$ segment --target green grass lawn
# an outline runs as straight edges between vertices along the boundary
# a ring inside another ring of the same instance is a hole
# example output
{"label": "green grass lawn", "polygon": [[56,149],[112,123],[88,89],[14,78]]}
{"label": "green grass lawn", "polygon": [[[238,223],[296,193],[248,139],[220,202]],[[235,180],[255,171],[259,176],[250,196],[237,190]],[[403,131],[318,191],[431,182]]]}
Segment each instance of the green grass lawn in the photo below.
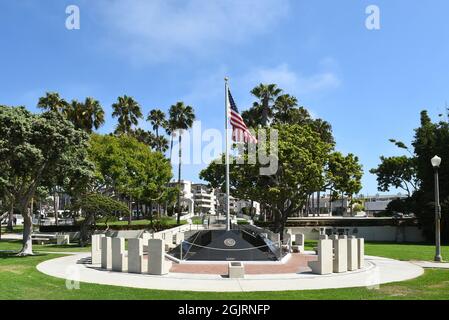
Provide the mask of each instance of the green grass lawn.
{"label": "green grass lawn", "polygon": [[[38,252],[36,253],[43,252],[90,252],[90,245],[85,247],[81,247],[77,244],[63,245],[49,244],[43,245],[39,245],[33,244],[33,251]],[[15,251],[20,250],[22,246],[21,244],[21,240],[0,240],[0,250]]]}
{"label": "green grass lawn", "polygon": [[[45,251],[66,251],[89,250],[89,248],[77,248],[73,246],[64,246],[47,245],[43,246],[34,246],[37,255],[29,257],[17,257],[10,253],[0,252],[0,299],[142,299],[196,299],[200,300],[215,299],[259,299],[263,300],[284,299],[333,299],[356,300],[365,299],[369,300],[382,299],[449,299],[449,270],[427,269],[424,275],[418,278],[402,282],[382,285],[377,289],[359,288],[316,290],[273,292],[234,293],[192,292],[151,290],[81,283],[79,290],[68,290],[65,285],[65,280],[52,277],[40,273],[36,268],[37,264],[48,259],[55,258],[61,255],[41,253]],[[384,256],[403,260],[412,259],[431,259],[433,247],[429,245],[372,243],[366,243],[366,254]],[[17,250],[21,246],[19,241],[0,241],[0,250]],[[308,241],[305,245],[310,248],[314,246],[314,242]],[[449,256],[449,248],[445,247],[443,253]]]}
{"label": "green grass lawn", "polygon": [[[17,226],[13,226],[13,230],[12,232],[15,233],[22,233],[23,231],[23,225],[15,225]],[[1,233],[3,233],[1,234],[8,233],[11,231],[8,231],[6,226],[4,225],[3,224],[1,228]]]}

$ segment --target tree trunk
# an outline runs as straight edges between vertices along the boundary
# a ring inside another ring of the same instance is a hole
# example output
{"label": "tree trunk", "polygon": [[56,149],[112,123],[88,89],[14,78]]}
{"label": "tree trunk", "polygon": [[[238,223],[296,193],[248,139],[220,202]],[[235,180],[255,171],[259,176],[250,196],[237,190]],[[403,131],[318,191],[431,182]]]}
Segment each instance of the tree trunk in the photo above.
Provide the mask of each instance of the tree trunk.
{"label": "tree trunk", "polygon": [[130,210],[129,214],[128,225],[131,225],[132,221],[132,207],[133,209],[132,202],[132,197],[130,197],[129,204],[129,212]]}
{"label": "tree trunk", "polygon": [[12,199],[11,201],[8,220],[7,226],[7,230],[11,232],[13,231],[13,227],[14,213],[14,202]]}
{"label": "tree trunk", "polygon": [[262,124],[263,126],[267,126],[268,122],[269,105],[269,101],[268,98],[264,98],[263,101],[262,119]]}
{"label": "tree trunk", "polygon": [[315,206],[315,192],[312,192],[311,197],[311,211],[313,215],[314,217],[316,213]]}
{"label": "tree trunk", "polygon": [[54,196],[54,211],[55,221],[55,225],[56,225],[60,224],[58,222],[58,210],[57,197],[57,193],[55,189]]}
{"label": "tree trunk", "polygon": [[22,205],[18,208],[22,215],[24,220],[23,225],[23,235],[22,248],[17,255],[22,256],[33,255],[32,246],[32,231],[33,227],[31,214],[30,213],[27,208],[27,205]]}
{"label": "tree trunk", "polygon": [[84,247],[89,242],[91,234],[91,230],[90,226],[92,225],[95,220],[94,215],[92,214],[87,214],[86,218],[85,218],[80,227],[80,234],[79,243],[81,247]]}
{"label": "tree trunk", "polygon": [[320,215],[320,191],[318,191],[317,198],[317,208],[318,218]]}
{"label": "tree trunk", "polygon": [[178,207],[177,224],[180,224],[181,212],[181,196],[180,198],[181,190],[181,165],[182,149],[181,144],[182,140],[182,136],[183,135],[179,134],[179,155],[178,174],[178,189],[179,187],[178,194]]}

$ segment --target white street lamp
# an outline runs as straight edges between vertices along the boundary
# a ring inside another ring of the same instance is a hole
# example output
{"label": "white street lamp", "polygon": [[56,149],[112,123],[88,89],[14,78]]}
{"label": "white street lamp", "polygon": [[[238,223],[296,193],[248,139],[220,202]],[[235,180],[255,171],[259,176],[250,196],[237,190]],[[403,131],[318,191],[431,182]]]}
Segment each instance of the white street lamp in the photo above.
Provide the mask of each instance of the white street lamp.
{"label": "white street lamp", "polygon": [[439,199],[439,182],[438,169],[441,163],[441,158],[436,155],[431,159],[431,163],[434,169],[435,191],[435,227],[436,247],[436,251],[434,260],[438,262],[442,261],[441,251],[440,232],[441,209]]}
{"label": "white street lamp", "polygon": [[436,155],[431,159],[432,166],[435,168],[439,168],[439,167],[441,163],[441,158]]}

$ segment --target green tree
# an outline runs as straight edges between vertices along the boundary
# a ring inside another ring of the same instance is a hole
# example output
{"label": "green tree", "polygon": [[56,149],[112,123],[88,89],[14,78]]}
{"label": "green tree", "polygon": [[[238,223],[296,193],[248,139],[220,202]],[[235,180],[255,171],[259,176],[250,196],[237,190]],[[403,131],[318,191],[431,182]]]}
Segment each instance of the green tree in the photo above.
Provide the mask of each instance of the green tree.
{"label": "green tree", "polygon": [[114,136],[93,134],[90,140],[89,157],[95,165],[97,185],[95,189],[105,194],[117,195],[128,200],[130,209],[129,222],[131,224],[132,201],[135,200],[148,204],[153,201],[162,201],[162,200],[167,191],[167,186],[172,176],[171,167],[167,159],[159,152],[153,152],[145,144],[140,142],[135,138],[128,135]]}
{"label": "green tree", "polygon": [[260,84],[251,91],[251,92],[255,97],[259,99],[259,101],[253,103],[253,109],[260,112],[260,121],[262,126],[267,126],[273,116],[273,105],[277,97],[282,93],[282,89],[278,88],[277,84]]}
{"label": "green tree", "polygon": [[156,144],[158,147],[157,151],[163,152],[163,148],[164,144],[160,142],[164,141],[163,140],[159,138],[159,128],[165,128],[167,124],[167,120],[165,118],[165,114],[162,110],[156,109],[152,109],[148,115],[147,119],[152,125],[153,131],[154,129],[156,134],[156,138],[155,140],[159,142]]}
{"label": "green tree", "polygon": [[[190,106],[186,106],[183,102],[177,102],[176,104],[171,106],[169,112],[169,122],[172,128],[176,129],[178,133],[179,145],[179,149],[178,180],[178,186],[181,190],[181,174],[182,142],[182,131],[191,128],[195,119],[194,109]],[[177,223],[180,224],[181,210],[181,204],[180,193],[179,191],[178,200],[178,208]]]}
{"label": "green tree", "polygon": [[37,188],[57,180],[67,185],[79,184],[75,180],[86,181],[91,174],[91,164],[87,159],[87,135],[83,132],[75,129],[71,123],[53,112],[36,115],[31,113],[22,107],[12,107],[0,106],[0,189],[9,191],[15,202],[15,209],[24,217],[23,246],[19,254],[24,255],[32,254],[32,243],[31,239],[32,227],[32,213],[28,208]]}
{"label": "green tree", "polygon": [[77,100],[73,100],[64,110],[64,114],[68,120],[72,122],[77,129],[83,130],[90,134],[94,129],[96,130],[100,128],[105,122],[104,115],[104,111],[99,102],[93,98],[89,97],[85,99],[84,103],[78,102]]}
{"label": "green tree", "polygon": [[113,111],[112,116],[118,118],[118,124],[115,131],[116,134],[131,134],[132,132],[133,126],[137,126],[139,119],[144,118],[139,104],[131,97],[125,95],[117,98],[117,102],[112,105]]}
{"label": "green tree", "polygon": [[370,173],[377,175],[378,190],[382,192],[389,192],[391,187],[398,188],[406,191],[409,198],[417,187],[418,182],[416,175],[416,159],[406,156],[388,157],[380,156],[381,163],[377,167],[370,170]]}
{"label": "green tree", "polygon": [[[326,176],[328,183],[328,188],[337,193],[341,193],[343,199],[345,195],[352,200],[353,195],[358,193],[362,189],[361,180],[363,173],[362,167],[359,163],[358,157],[350,153],[345,156],[339,152],[334,152],[330,154],[327,166]],[[351,212],[352,214],[352,206],[350,206]]]}
{"label": "green tree", "polygon": [[418,217],[424,233],[430,239],[434,239],[434,213],[435,208],[434,195],[434,170],[429,160],[435,155],[438,155],[443,159],[439,169],[440,193],[441,205],[442,213],[441,228],[443,230],[441,238],[445,242],[449,242],[449,233],[444,231],[449,229],[449,130],[449,123],[443,120],[433,123],[426,111],[421,111],[421,126],[415,130],[415,136],[412,144],[414,148],[414,155],[416,158],[416,176],[419,183],[419,189],[414,193],[413,198],[415,205],[414,212]]}
{"label": "green tree", "polygon": [[298,102],[297,98],[288,94],[284,94],[279,96],[276,98],[273,108],[275,112],[274,121],[276,123],[288,123],[291,121],[291,117],[294,109],[298,106]]}
{"label": "green tree", "polygon": [[277,97],[282,93],[282,89],[278,88],[277,84],[262,84],[262,83],[250,91],[252,95],[259,99],[259,101],[254,102],[252,110],[254,111],[245,113],[245,115],[251,114],[251,117],[255,119],[260,119],[260,125],[264,127],[268,125],[270,121],[273,116],[273,105],[275,102]]}
{"label": "green tree", "polygon": [[54,112],[56,113],[63,114],[66,109],[68,105],[67,101],[61,98],[59,94],[60,93],[52,92],[47,92],[45,97],[40,97],[37,106],[39,106],[37,107],[46,111]]}
{"label": "green tree", "polygon": [[118,215],[129,214],[129,210],[125,203],[116,200],[108,196],[98,193],[88,193],[90,194],[83,195],[72,203],[71,210],[77,211],[81,211],[84,219],[81,224],[80,229],[80,238],[79,240],[80,246],[84,246],[89,242],[91,234],[91,226],[95,224],[96,220],[100,218],[109,218]]}
{"label": "green tree", "polygon": [[[288,125],[276,125],[267,130],[278,129],[278,170],[272,176],[260,175],[260,163],[250,164],[246,161],[249,154],[245,153],[238,156],[244,158],[246,164],[239,164],[235,161],[231,161],[230,171],[231,195],[245,199],[249,198],[263,204],[273,213],[276,231],[282,234],[288,217],[303,208],[311,191],[319,187],[322,174],[328,158],[332,145],[323,141],[317,133],[310,126]],[[210,183],[212,187],[223,188],[225,182],[224,175],[224,165],[214,162],[200,173],[200,177]],[[269,143],[259,142],[258,148],[263,148],[268,153],[271,147]]]}

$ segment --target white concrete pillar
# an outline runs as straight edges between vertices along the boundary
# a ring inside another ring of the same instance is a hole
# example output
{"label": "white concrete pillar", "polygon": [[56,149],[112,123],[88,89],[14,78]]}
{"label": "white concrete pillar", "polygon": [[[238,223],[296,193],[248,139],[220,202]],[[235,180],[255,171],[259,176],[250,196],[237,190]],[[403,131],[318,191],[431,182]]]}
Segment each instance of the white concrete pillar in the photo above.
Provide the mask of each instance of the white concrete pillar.
{"label": "white concrete pillar", "polygon": [[159,233],[153,233],[152,239],[163,239],[163,237],[161,232],[157,232]]}
{"label": "white concrete pillar", "polygon": [[125,248],[125,239],[123,238],[113,238],[112,241],[112,270],[115,271],[122,272],[126,272],[128,268],[128,263]]}
{"label": "white concrete pillar", "polygon": [[357,240],[355,236],[350,236],[347,240],[348,249],[347,247],[348,264],[348,270],[350,271],[354,271],[358,269],[358,249]]}
{"label": "white concrete pillar", "polygon": [[173,233],[170,231],[169,231],[164,234],[164,242],[167,244],[171,244],[169,245],[173,244]]}
{"label": "white concrete pillar", "polygon": [[147,264],[144,263],[143,246],[143,242],[141,238],[137,239],[128,239],[128,272],[133,273],[147,273]]}
{"label": "white concrete pillar", "polygon": [[102,238],[106,235],[102,234],[95,234],[91,236],[91,264],[100,264],[101,262],[101,238]]}
{"label": "white concrete pillar", "polygon": [[148,274],[159,275],[167,274],[169,270],[168,265],[165,260],[165,249],[164,240],[160,239],[149,239],[148,242]]}
{"label": "white concrete pillar", "polygon": [[334,253],[333,266],[333,272],[336,273],[346,272],[348,270],[347,263],[347,241],[346,236],[342,236],[334,235],[331,238],[333,242]]}
{"label": "white concrete pillar", "polygon": [[312,269],[312,273],[317,274],[331,274],[333,271],[333,241],[329,239],[325,235],[325,238],[318,240],[318,261],[312,261],[308,262],[309,267]]}
{"label": "white concrete pillar", "polygon": [[175,244],[178,245],[182,243],[183,240],[184,242],[185,237],[183,232],[179,232],[175,234]]}
{"label": "white concrete pillar", "polygon": [[304,242],[305,238],[304,234],[300,233],[294,235],[295,246],[297,246],[299,252],[304,252]]}
{"label": "white concrete pillar", "polygon": [[148,240],[152,238],[152,234],[147,232],[144,232],[141,237],[143,241],[143,243],[147,243]]}
{"label": "white concrete pillar", "polygon": [[275,244],[280,245],[280,234],[278,233],[270,233],[269,236],[270,240],[275,243]]}
{"label": "white concrete pillar", "polygon": [[111,252],[112,254],[111,242],[111,238],[109,237],[102,237],[101,240],[101,268],[108,270],[112,270],[112,257]]}
{"label": "white concrete pillar", "polygon": [[57,244],[58,245],[68,245],[70,244],[69,235],[65,234],[58,234],[57,236],[56,234]]}
{"label": "white concrete pillar", "polygon": [[364,262],[365,258],[364,257],[364,238],[358,238],[357,240],[358,246],[357,244],[358,252],[358,268],[360,269],[364,267]]}

